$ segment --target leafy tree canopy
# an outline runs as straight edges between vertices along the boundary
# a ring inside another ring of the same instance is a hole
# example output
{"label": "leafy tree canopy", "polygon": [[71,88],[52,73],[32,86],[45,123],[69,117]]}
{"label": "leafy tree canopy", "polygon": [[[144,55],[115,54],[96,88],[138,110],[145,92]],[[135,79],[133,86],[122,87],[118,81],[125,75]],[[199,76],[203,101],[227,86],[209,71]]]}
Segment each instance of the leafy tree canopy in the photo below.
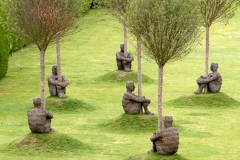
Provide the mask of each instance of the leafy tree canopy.
{"label": "leafy tree canopy", "polygon": [[187,0],[173,0],[175,1],[167,0],[151,0],[147,1],[143,0],[134,0],[130,5],[128,16],[129,26],[130,30],[136,34],[141,35],[141,40],[149,56],[156,61],[157,64],[163,66],[169,61],[173,61],[178,59],[188,53],[193,47],[201,32],[200,31],[199,16],[197,8],[197,1]]}

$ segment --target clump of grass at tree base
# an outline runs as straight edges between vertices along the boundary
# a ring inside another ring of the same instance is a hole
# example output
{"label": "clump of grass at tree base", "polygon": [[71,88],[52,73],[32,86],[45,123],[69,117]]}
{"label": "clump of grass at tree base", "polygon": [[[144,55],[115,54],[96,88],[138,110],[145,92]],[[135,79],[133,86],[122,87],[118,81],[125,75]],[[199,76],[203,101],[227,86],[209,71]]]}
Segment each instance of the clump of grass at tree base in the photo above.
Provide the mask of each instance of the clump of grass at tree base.
{"label": "clump of grass at tree base", "polygon": [[57,112],[65,114],[66,113],[76,113],[81,112],[92,111],[96,109],[97,108],[81,100],[68,98],[64,99],[60,99],[56,96],[57,97],[48,97],[46,98],[46,102],[47,110],[51,111],[52,112]]}
{"label": "clump of grass at tree base", "polygon": [[125,114],[125,113],[121,115],[102,124],[100,124],[101,128],[108,129],[110,133],[111,132],[115,132],[129,134],[135,134],[152,131],[156,130],[157,126],[157,116],[155,115],[144,115],[146,114],[135,115]]}
{"label": "clump of grass at tree base", "polygon": [[185,158],[178,154],[172,155],[163,156],[156,153],[153,153],[151,157],[148,156],[143,154],[144,155],[140,155],[132,156],[124,160],[187,160],[189,159]]}
{"label": "clump of grass at tree base", "polygon": [[11,152],[23,152],[26,154],[54,154],[60,154],[73,153],[77,154],[84,151],[85,150],[94,150],[94,147],[91,146],[80,141],[76,139],[72,138],[65,134],[57,132],[50,132],[48,133],[42,134],[32,133],[28,134],[23,137],[12,142],[9,147],[14,150]]}
{"label": "clump of grass at tree base", "polygon": [[213,108],[217,107],[221,108],[225,108],[240,107],[240,102],[230,97],[224,93],[220,92],[216,93],[203,93],[199,95],[182,96],[178,98],[167,102],[166,105],[178,107],[204,107],[209,108],[209,107]]}
{"label": "clump of grass at tree base", "polygon": [[[112,71],[101,76],[95,79],[100,83],[102,82],[106,83],[104,82],[114,82],[118,83],[120,82],[124,83],[128,81],[130,81],[137,82],[138,80],[138,73],[133,71],[129,72],[122,71],[120,70],[115,70],[117,71]],[[152,79],[146,75],[142,74],[142,82],[144,83],[151,84],[155,82],[156,81]]]}

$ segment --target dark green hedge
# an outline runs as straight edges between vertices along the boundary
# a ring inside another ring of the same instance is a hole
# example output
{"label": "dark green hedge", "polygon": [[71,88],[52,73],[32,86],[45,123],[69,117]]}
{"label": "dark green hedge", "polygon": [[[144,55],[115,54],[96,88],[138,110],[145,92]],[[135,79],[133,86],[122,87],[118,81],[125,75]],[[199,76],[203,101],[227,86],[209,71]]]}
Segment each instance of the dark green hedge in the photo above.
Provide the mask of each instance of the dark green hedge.
{"label": "dark green hedge", "polygon": [[[8,68],[8,57],[9,59],[8,48],[9,48],[7,38],[6,32],[3,28],[3,26],[4,25],[0,24],[0,80],[6,75]],[[0,2],[0,17],[4,16],[4,14],[3,9],[2,2]],[[0,21],[1,19],[0,23],[2,23],[5,21],[1,18]]]}
{"label": "dark green hedge", "polygon": [[0,41],[0,79],[1,79],[6,75],[8,67],[8,58],[9,60],[8,47],[9,49],[8,42],[6,36],[6,34],[2,27],[0,27],[0,38],[1,36]]}

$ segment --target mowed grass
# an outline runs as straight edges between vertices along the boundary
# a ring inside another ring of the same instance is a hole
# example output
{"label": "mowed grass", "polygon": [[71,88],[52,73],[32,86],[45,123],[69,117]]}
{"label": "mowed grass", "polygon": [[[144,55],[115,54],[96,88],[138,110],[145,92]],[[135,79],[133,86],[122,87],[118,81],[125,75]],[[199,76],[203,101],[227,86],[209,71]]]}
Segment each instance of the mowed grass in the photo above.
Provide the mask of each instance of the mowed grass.
{"label": "mowed grass", "polygon": [[[103,9],[93,9],[85,16],[76,32],[63,38],[61,43],[62,69],[63,73],[71,83],[67,88],[67,98],[63,100],[49,96],[46,80],[46,107],[54,116],[51,126],[57,131],[46,134],[31,134],[27,122],[27,111],[33,107],[32,100],[35,96],[40,96],[39,53],[35,45],[31,45],[15,53],[10,57],[8,74],[0,83],[0,160],[30,160],[34,159],[39,160],[57,159],[62,160],[77,160],[81,159],[92,160],[175,160],[211,160],[240,159],[240,153],[240,128],[238,127],[240,119],[240,102],[239,94],[240,86],[239,81],[240,51],[239,47],[240,37],[240,11],[227,24],[219,23],[213,25],[210,30],[210,62],[218,62],[223,81],[221,92],[216,94],[210,94],[194,95],[193,93],[197,88],[196,80],[199,76],[204,74],[205,48],[204,33],[200,44],[186,57],[181,60],[167,64],[164,68],[163,101],[163,116],[171,114],[174,118],[174,125],[180,132],[180,144],[177,154],[169,156],[163,156],[156,154],[147,155],[147,151],[152,147],[149,137],[157,130],[157,79],[158,69],[154,61],[147,61],[145,54],[142,59],[143,85],[143,95],[152,100],[149,109],[156,114],[152,116],[144,115],[125,115],[121,105],[122,96],[126,89],[124,84],[130,80],[134,81],[136,86],[135,92],[137,95],[137,60],[134,37],[129,34],[129,50],[134,56],[131,73],[127,73],[117,70],[115,54],[119,50],[119,46],[123,41],[123,35],[122,26]],[[56,63],[55,45],[51,44],[47,49],[46,58],[46,79],[51,73],[51,66]]]}

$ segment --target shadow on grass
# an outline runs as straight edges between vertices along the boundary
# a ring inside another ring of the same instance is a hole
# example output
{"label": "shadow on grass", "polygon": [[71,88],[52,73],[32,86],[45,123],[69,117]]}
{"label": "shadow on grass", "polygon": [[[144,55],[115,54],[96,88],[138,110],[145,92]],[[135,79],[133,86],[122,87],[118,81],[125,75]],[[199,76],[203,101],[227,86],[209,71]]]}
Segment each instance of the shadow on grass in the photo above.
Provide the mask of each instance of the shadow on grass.
{"label": "shadow on grass", "polygon": [[46,109],[50,111],[58,112],[69,113],[73,112],[72,113],[88,111],[92,111],[96,109],[97,108],[93,106],[80,100],[76,99],[71,99],[67,98],[65,99],[61,99],[57,97],[47,97],[46,100]]}
{"label": "shadow on grass", "polygon": [[157,153],[152,153],[154,154],[145,154],[133,156],[127,158],[124,160],[188,160],[187,158],[180,156],[182,155],[177,154],[177,153],[173,155],[169,155],[163,156]]}
{"label": "shadow on grass", "polygon": [[[132,72],[134,71],[129,72],[119,71],[121,70],[117,70],[110,72],[103,75],[97,78],[96,77],[96,81],[102,82],[106,83],[104,82],[124,82],[124,83],[128,81],[132,81],[136,83],[138,82],[138,76],[137,72]],[[156,81],[147,76],[143,74],[142,75],[142,82],[145,83],[151,84],[155,82]]]}
{"label": "shadow on grass", "polygon": [[21,138],[14,141],[8,147],[12,150],[10,151],[16,153],[20,152],[22,154],[44,154],[48,153],[53,154],[57,154],[76,153],[80,153],[84,151],[85,150],[89,151],[90,150],[94,150],[94,147],[92,147],[79,141],[79,140],[69,137],[68,135],[57,132],[51,132],[47,133],[37,134],[30,133]]}
{"label": "shadow on grass", "polygon": [[173,100],[171,100],[165,103],[168,106],[172,106],[181,108],[182,107],[207,107],[211,108],[215,107],[224,108],[236,107],[240,107],[240,102],[236,100],[221,92],[217,93],[204,93],[199,95],[183,96]]}
{"label": "shadow on grass", "polygon": [[115,131],[119,133],[127,133],[131,134],[136,133],[136,134],[150,131],[155,132],[157,129],[158,120],[156,115],[148,115],[144,114],[134,115],[125,114],[125,113],[121,115],[102,124],[99,124],[102,126],[99,128],[104,128],[104,130]]}

